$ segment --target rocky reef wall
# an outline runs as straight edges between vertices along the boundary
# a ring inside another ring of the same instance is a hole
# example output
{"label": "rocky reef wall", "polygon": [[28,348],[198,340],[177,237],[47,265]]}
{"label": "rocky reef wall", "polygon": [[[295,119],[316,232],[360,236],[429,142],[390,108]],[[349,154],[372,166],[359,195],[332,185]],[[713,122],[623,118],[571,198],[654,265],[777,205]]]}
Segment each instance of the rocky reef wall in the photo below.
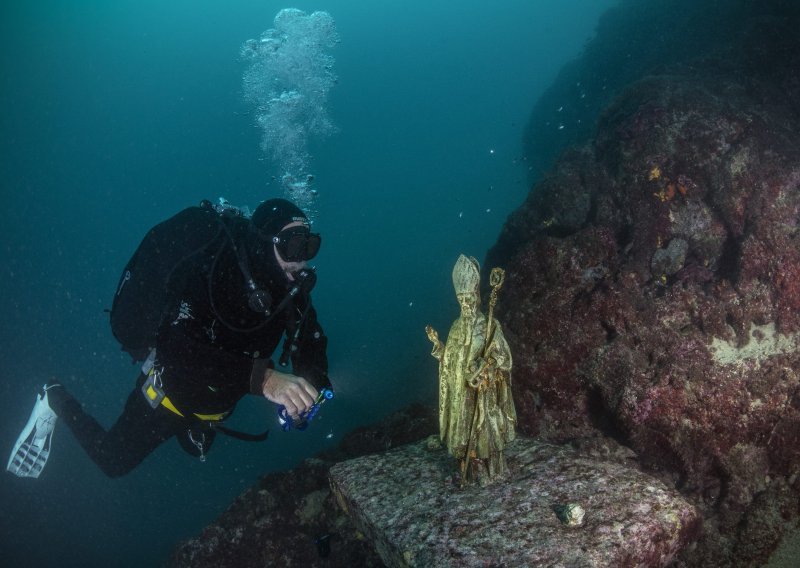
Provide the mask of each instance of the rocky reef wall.
{"label": "rocky reef wall", "polygon": [[603,432],[634,449],[646,467],[692,500],[705,515],[704,536],[682,559],[689,566],[757,566],[767,560],[787,526],[796,522],[800,509],[800,170],[800,19],[791,3],[773,2],[763,13],[753,9],[725,50],[662,68],[628,85],[603,111],[591,142],[569,148],[508,221],[484,266],[505,266],[508,280],[497,312],[515,357],[514,394],[523,433],[559,442]]}
{"label": "rocky reef wall", "polygon": [[631,83],[647,75],[662,72],[665,67],[694,61],[700,56],[716,55],[724,57],[742,36],[749,33],[754,23],[763,18],[781,18],[800,9],[793,0],[620,0],[617,6],[605,13],[600,20],[595,35],[586,45],[580,57],[564,66],[556,79],[535,103],[529,116],[523,142],[523,152],[530,166],[530,181],[536,181],[551,168],[554,162],[567,147],[588,142],[594,135],[598,119],[608,105]]}

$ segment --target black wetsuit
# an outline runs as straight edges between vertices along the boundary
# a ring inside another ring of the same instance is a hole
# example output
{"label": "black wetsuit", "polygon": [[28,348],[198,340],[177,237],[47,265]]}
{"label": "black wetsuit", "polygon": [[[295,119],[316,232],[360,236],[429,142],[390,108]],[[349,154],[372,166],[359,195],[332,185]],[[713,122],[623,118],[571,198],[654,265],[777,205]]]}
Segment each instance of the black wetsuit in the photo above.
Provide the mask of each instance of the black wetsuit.
{"label": "black wetsuit", "polygon": [[[204,253],[181,265],[171,279],[169,301],[162,318],[156,342],[154,368],[158,372],[166,396],[182,417],[160,403],[153,409],[141,390],[147,376],[141,373],[126,403],[123,413],[108,432],[61,387],[49,390],[50,404],[72,431],[84,450],[107,475],[114,477],[126,474],[162,443],[173,436],[193,455],[204,455],[216,432],[211,426],[220,422],[197,419],[194,415],[230,414],[239,400],[248,393],[260,395],[265,370],[273,366],[273,351],[280,357],[282,338],[299,333],[289,352],[293,374],[303,377],[318,389],[331,385],[327,376],[326,338],[319,324],[309,295],[300,293],[270,319],[251,310],[247,304],[247,290],[229,239],[223,231]],[[273,255],[246,253],[258,247],[247,241],[246,222],[228,220],[231,232],[240,244],[240,253],[248,255],[254,279],[272,295],[274,308],[285,297],[289,289],[287,278],[279,269]]]}

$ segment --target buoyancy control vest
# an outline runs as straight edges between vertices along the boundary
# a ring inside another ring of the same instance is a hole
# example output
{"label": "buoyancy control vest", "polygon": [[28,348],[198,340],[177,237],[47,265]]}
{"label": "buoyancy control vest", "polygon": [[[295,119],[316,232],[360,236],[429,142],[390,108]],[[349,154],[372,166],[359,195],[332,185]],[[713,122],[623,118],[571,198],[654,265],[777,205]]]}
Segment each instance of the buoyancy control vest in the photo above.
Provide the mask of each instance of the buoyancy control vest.
{"label": "buoyancy control vest", "polygon": [[149,230],[124,268],[116,289],[110,314],[110,322],[113,335],[120,343],[123,350],[130,354],[135,361],[144,360],[154,346],[158,329],[167,306],[171,280],[181,266],[209,249],[225,237],[217,210],[206,201],[202,206],[187,208]]}

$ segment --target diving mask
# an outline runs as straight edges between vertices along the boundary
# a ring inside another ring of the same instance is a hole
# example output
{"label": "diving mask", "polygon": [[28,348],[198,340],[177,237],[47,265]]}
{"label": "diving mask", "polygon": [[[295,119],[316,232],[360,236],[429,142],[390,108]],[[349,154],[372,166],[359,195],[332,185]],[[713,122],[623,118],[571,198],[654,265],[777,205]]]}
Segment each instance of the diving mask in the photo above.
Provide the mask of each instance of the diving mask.
{"label": "diving mask", "polygon": [[297,262],[308,261],[315,257],[319,250],[321,243],[321,236],[317,233],[311,233],[307,227],[303,226],[296,226],[284,230],[272,237],[272,241],[275,245],[282,259],[287,262]]}

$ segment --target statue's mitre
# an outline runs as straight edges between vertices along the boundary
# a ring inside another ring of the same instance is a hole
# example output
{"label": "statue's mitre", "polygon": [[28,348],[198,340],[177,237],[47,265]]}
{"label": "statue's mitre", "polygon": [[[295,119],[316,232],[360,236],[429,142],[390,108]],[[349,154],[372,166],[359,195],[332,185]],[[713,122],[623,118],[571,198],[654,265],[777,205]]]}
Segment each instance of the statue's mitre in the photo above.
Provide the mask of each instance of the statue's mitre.
{"label": "statue's mitre", "polygon": [[453,282],[456,294],[465,293],[474,293],[478,291],[480,280],[480,267],[478,261],[473,257],[467,257],[461,253],[453,269]]}

